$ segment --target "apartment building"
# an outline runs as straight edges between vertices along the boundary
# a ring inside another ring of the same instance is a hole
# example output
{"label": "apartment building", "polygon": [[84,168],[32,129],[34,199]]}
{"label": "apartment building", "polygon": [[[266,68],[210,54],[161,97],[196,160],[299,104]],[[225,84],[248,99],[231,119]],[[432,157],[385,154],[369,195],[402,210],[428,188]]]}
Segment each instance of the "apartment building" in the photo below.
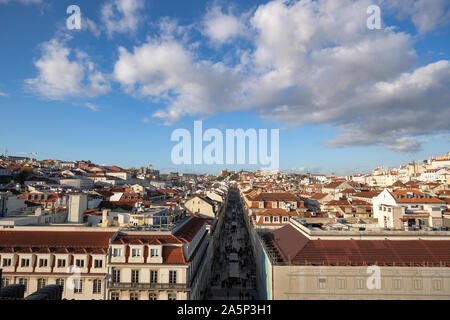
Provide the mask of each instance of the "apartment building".
{"label": "apartment building", "polygon": [[339,200],[339,196],[338,194],[342,191],[348,189],[352,189],[352,187],[349,183],[348,181],[335,181],[323,186],[322,191],[324,193],[331,194],[333,195],[335,200]]}
{"label": "apartment building", "polygon": [[323,205],[324,205],[335,198],[332,194],[324,193],[313,193],[305,202],[308,208],[312,210],[320,210]]}
{"label": "apartment building", "polygon": [[143,232],[139,231],[121,231],[111,239],[108,254],[107,299],[116,300],[178,300],[197,299],[203,294],[205,284],[202,280],[206,271],[201,267],[204,262],[206,248],[208,247],[208,233],[206,229],[205,219],[195,218],[191,216],[188,220],[172,231]]}
{"label": "apartment building", "polygon": [[291,193],[283,192],[263,192],[260,190],[253,190],[244,194],[244,201],[249,214],[250,215],[268,209],[275,209],[279,208],[284,209],[288,211],[293,210],[300,210],[304,209],[304,203],[298,197]]}
{"label": "apartment building", "polygon": [[204,219],[189,216],[179,221],[172,230],[157,228],[152,231],[128,231],[124,229],[120,231],[116,228],[70,227],[15,227],[14,229],[0,230],[0,267],[3,272],[3,285],[16,284],[25,284],[25,297],[46,285],[55,284],[63,286],[63,299],[88,300],[97,300],[110,299],[114,300],[197,299],[202,296],[206,283],[202,280],[209,270],[204,269],[205,253],[209,243],[209,236]]}
{"label": "apartment building", "polygon": [[254,228],[259,228],[276,229],[288,224],[291,217],[299,216],[296,211],[287,211],[284,209],[276,208],[268,209],[255,213],[252,220]]}
{"label": "apartment building", "polygon": [[34,204],[40,204],[43,209],[48,210],[53,210],[59,207],[65,207],[67,204],[68,196],[64,194],[58,193],[42,193],[35,192],[31,193],[23,193],[17,198],[22,199],[26,202]]}
{"label": "apartment building", "polygon": [[393,231],[389,232],[317,231],[311,229],[292,218],[290,224],[281,228],[267,232],[253,232],[252,241],[256,245],[254,249],[259,276],[258,287],[261,297],[268,299],[306,300],[310,299],[353,300],[375,299],[392,300],[413,299],[450,300],[450,232],[413,232]]}
{"label": "apartment building", "polygon": [[4,285],[13,284],[25,284],[25,296],[31,294],[45,285],[56,284],[63,286],[63,299],[101,300],[105,298],[107,266],[106,254],[109,246],[109,239],[115,234],[114,230],[109,229],[62,227],[41,227],[37,230],[32,227],[16,227],[10,230],[0,230],[0,259],[3,276]]}
{"label": "apartment building", "polygon": [[60,179],[60,185],[79,189],[88,190],[93,189],[94,185],[94,183],[92,179],[90,179],[82,177],[76,177],[72,178],[68,178]]}
{"label": "apartment building", "polygon": [[198,214],[204,217],[215,218],[220,208],[220,203],[213,200],[204,196],[196,195],[191,198],[185,201],[183,205],[189,212]]}
{"label": "apartment building", "polygon": [[386,189],[373,199],[373,208],[374,218],[377,218],[380,227],[387,228],[402,229],[405,227],[438,227],[442,226],[442,212],[446,206],[445,202],[420,191],[412,189],[402,189],[394,190]]}

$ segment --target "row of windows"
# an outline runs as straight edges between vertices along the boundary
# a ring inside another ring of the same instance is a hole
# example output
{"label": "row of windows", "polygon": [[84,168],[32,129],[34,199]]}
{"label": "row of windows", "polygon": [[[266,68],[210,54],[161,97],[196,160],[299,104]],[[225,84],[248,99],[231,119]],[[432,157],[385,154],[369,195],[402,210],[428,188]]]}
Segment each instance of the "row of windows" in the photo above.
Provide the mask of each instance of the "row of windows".
{"label": "row of windows", "polygon": [[[158,293],[152,292],[148,294],[148,299],[151,300],[157,300],[159,296]],[[130,292],[130,300],[138,300],[139,298],[139,293],[137,292]],[[118,300],[120,299],[120,295],[119,292],[111,292],[111,300]],[[176,300],[177,296],[176,293],[170,292],[168,294],[168,300]]]}
{"label": "row of windows", "polygon": [[[131,256],[134,257],[141,257],[142,255],[142,250],[139,248],[132,248],[131,251]],[[118,257],[122,256],[122,249],[120,248],[113,248],[112,252],[112,256],[114,257]],[[160,250],[155,248],[151,248],[153,249],[150,249],[150,257],[160,257]]]}
{"label": "row of windows", "polygon": [[[278,203],[276,202],[272,202],[272,208],[276,208],[278,207]],[[264,202],[260,201],[259,204],[259,208],[264,208]],[[279,207],[281,208],[284,204],[284,202],[280,202],[280,203]],[[294,205],[294,209],[296,207],[296,203],[294,202],[295,203],[291,203],[289,204]]]}
{"label": "row of windows", "polygon": [[[443,284],[442,279],[432,279],[432,285],[434,290],[443,290]],[[366,289],[366,279],[355,279],[355,289]],[[398,290],[403,288],[403,279],[392,279],[392,288]],[[423,289],[423,279],[413,279],[412,286],[415,290],[419,290]],[[327,278],[318,278],[318,289],[327,289]],[[338,289],[346,289],[347,283],[346,279],[337,279],[336,284]]]}
{"label": "row of windows", "polygon": [[[73,285],[73,289],[74,293],[83,293],[83,287],[84,279],[74,279]],[[92,293],[97,294],[101,293],[102,287],[102,279],[93,279],[93,288]],[[37,281],[37,290],[41,289],[47,285],[47,279],[43,278],[39,278]],[[19,278],[17,283],[24,285],[26,292],[28,289],[28,278]],[[57,278],[55,283],[63,288],[63,292],[65,290],[65,286],[66,282],[65,279]],[[10,284],[9,278],[2,278],[2,288]]]}
{"label": "row of windows", "polygon": [[[117,269],[113,268],[112,273],[112,281],[116,283],[120,283],[120,273],[121,275],[120,269]],[[131,273],[131,282],[134,283],[139,283],[139,277],[140,271],[138,270],[132,270]],[[158,283],[158,271],[156,270],[150,270],[150,283]],[[171,271],[173,270],[169,271],[169,283],[172,284],[176,284],[177,282],[177,271]]]}
{"label": "row of windows", "polygon": [[[26,258],[22,258],[21,260],[20,258],[20,267],[29,267],[30,265],[30,259]],[[2,262],[2,266],[5,267],[10,267],[12,264],[12,259],[10,258],[4,258]],[[41,267],[47,267],[48,265],[48,259],[47,259],[42,258],[38,260],[38,266]],[[57,261],[56,266],[59,268],[66,267],[66,259],[57,259]],[[74,264],[78,267],[83,268],[85,265],[85,259],[76,259]],[[95,259],[94,262],[94,268],[102,268],[103,266],[103,260],[99,259]]]}
{"label": "row of windows", "polygon": [[[264,222],[266,223],[270,223],[271,221],[269,216],[265,216],[264,218]],[[280,222],[279,218],[281,218],[276,216],[274,217],[273,218],[273,223],[278,223]],[[288,222],[289,220],[289,218],[285,216],[283,216],[282,219],[283,222]]]}

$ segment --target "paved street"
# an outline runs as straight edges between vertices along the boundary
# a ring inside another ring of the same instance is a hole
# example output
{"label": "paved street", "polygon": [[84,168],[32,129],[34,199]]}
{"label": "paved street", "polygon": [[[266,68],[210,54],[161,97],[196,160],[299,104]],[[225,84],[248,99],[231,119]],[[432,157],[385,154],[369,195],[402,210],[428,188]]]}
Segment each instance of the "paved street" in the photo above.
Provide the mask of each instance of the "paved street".
{"label": "paved street", "polygon": [[[219,245],[214,253],[214,257],[212,275],[207,294],[207,299],[213,300],[217,299],[232,300],[247,300],[258,299],[257,295],[255,279],[256,279],[255,263],[250,245],[250,241],[243,216],[243,211],[239,199],[238,192],[231,192],[229,199],[228,206],[224,214],[222,227],[219,235]],[[238,255],[235,261],[236,255],[230,255],[234,253]]]}

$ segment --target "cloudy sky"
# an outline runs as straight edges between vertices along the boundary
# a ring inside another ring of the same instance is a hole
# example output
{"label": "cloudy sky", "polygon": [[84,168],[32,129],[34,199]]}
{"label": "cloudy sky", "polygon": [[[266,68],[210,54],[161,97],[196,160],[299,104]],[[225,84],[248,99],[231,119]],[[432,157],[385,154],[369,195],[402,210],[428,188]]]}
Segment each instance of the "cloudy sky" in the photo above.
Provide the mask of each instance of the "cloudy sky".
{"label": "cloudy sky", "polygon": [[[1,114],[0,149],[8,148],[8,153],[37,152],[39,158],[55,158],[67,160],[89,159],[100,164],[115,164],[126,167],[152,164],[163,170],[217,172],[222,166],[175,166],[169,157],[174,143],[169,138],[175,128],[193,129],[193,120],[203,120],[203,127],[221,129],[280,128],[280,169],[344,174],[365,171],[381,165],[395,166],[413,160],[423,159],[450,151],[450,2],[446,0],[389,0],[211,1],[104,0],[98,1],[0,0],[0,108]],[[68,5],[77,4],[81,10],[81,30],[69,30],[66,25]],[[381,10],[381,29],[369,30],[367,7],[377,4]],[[234,170],[242,166],[227,166]]]}

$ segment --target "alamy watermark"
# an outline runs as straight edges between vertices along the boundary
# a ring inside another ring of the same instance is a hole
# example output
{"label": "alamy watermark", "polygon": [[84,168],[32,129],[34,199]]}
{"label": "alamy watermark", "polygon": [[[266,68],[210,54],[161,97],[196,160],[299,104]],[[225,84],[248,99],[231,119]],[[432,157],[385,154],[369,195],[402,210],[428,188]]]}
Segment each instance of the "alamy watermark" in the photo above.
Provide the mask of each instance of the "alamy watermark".
{"label": "alamy watermark", "polygon": [[370,5],[369,7],[368,5],[366,12],[369,16],[366,21],[366,25],[369,30],[372,30],[377,29],[377,30],[381,29],[381,10],[379,6],[375,5]]}
{"label": "alamy watermark", "polygon": [[372,290],[377,290],[381,289],[381,270],[380,266],[372,265],[367,267],[367,274],[371,274],[370,275],[366,281],[367,289]]}
{"label": "alamy watermark", "polygon": [[67,7],[66,13],[71,15],[67,18],[66,23],[66,25],[67,29],[72,30],[80,30],[81,28],[81,10],[79,6],[75,5],[71,5]]}
{"label": "alamy watermark", "polygon": [[81,276],[81,270],[78,266],[74,265],[68,267],[66,271],[67,273],[71,273],[72,275],[68,277],[67,284],[66,284],[68,289],[74,290],[80,290],[82,289]]}
{"label": "alamy watermark", "polygon": [[[264,170],[279,170],[279,129],[270,129],[270,156],[268,153],[268,129],[248,129],[245,131],[242,129],[226,129],[225,134],[225,149],[224,146],[224,136],[221,130],[214,128],[207,129],[203,134],[202,121],[194,121],[194,129],[193,140],[190,130],[179,128],[173,131],[171,137],[171,141],[180,142],[172,148],[171,157],[172,162],[176,165],[186,164],[189,165],[193,164],[197,165],[204,164],[211,165],[216,164],[220,165],[225,163],[229,165],[240,164],[261,165]],[[246,142],[248,139],[248,162],[246,162],[247,146]],[[204,148],[203,142],[209,142]],[[235,160],[235,148],[236,150],[236,163]]]}

